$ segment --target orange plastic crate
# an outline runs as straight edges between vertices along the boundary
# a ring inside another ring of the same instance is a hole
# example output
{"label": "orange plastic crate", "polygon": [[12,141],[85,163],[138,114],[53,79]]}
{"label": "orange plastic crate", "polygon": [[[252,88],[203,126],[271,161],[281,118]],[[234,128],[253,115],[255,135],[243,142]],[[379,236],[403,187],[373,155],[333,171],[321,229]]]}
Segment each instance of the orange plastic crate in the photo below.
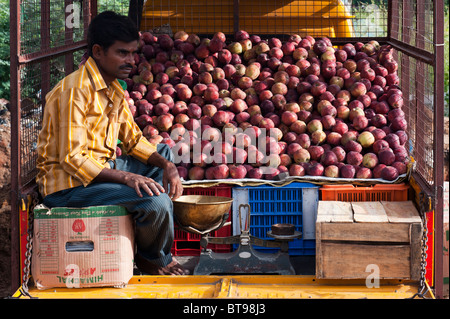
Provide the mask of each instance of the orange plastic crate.
{"label": "orange plastic crate", "polygon": [[403,183],[399,184],[378,184],[371,186],[355,186],[351,184],[335,185],[324,185],[320,188],[321,200],[328,201],[343,201],[347,202],[356,201],[407,201],[408,197],[409,185]]}

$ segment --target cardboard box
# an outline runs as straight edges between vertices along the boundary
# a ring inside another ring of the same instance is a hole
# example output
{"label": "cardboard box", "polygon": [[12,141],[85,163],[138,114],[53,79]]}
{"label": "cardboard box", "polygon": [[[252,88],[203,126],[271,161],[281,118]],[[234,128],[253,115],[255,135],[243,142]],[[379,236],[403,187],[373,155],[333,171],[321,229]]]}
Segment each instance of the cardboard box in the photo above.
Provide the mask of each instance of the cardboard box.
{"label": "cardboard box", "polygon": [[83,208],[57,208],[49,209],[41,204],[34,209],[34,235],[32,257],[32,276],[38,289],[44,289],[56,287],[82,288],[107,286],[124,287],[133,275],[134,229],[132,218],[122,206],[99,206]]}
{"label": "cardboard box", "polygon": [[319,201],[318,214],[316,225],[316,277],[323,279],[366,279],[370,276],[376,276],[380,279],[407,279],[418,280],[420,275],[420,242],[422,234],[422,223],[417,210],[411,201],[391,202],[357,202]]}

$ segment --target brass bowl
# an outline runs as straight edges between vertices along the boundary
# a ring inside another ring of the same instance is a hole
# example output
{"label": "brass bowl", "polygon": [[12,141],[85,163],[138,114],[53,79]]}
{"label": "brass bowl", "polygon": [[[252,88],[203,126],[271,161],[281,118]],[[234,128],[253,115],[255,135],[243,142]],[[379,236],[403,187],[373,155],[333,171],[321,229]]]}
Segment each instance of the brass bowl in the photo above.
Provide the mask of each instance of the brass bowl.
{"label": "brass bowl", "polygon": [[207,229],[214,225],[220,224],[224,214],[229,212],[233,200],[232,198],[201,195],[184,195],[173,201],[175,218],[180,225],[187,227],[192,227],[195,229],[202,231]]}

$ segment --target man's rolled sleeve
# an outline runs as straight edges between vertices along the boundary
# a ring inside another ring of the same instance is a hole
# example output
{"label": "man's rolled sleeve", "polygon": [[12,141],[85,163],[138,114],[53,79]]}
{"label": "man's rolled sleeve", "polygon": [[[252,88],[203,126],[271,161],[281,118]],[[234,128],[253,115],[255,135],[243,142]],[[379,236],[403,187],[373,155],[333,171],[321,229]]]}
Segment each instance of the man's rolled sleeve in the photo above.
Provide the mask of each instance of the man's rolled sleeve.
{"label": "man's rolled sleeve", "polygon": [[131,149],[130,155],[136,158],[142,162],[146,163],[148,159],[156,150],[156,145],[155,145],[151,143],[144,137],[143,136],[132,150]]}
{"label": "man's rolled sleeve", "polygon": [[82,162],[78,169],[75,173],[75,176],[82,182],[84,186],[86,186],[91,183],[94,178],[106,167],[99,162],[91,157],[87,156],[84,157],[84,162]]}

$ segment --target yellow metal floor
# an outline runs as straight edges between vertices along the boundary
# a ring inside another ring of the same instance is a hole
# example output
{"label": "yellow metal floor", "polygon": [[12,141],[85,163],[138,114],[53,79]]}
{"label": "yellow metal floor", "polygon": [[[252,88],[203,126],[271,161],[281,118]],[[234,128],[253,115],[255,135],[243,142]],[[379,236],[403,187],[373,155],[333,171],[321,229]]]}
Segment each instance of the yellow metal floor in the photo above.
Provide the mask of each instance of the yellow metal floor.
{"label": "yellow metal floor", "polygon": [[[68,299],[72,298],[83,299],[107,299],[120,298],[124,299],[137,298],[204,298],[213,299],[233,298],[272,299],[278,298],[341,299],[402,299],[412,297],[418,290],[417,283],[407,282],[398,280],[380,281],[380,288],[367,288],[364,281],[348,280],[319,280],[312,276],[304,275],[286,276],[262,275],[243,275],[241,276],[134,276],[125,288],[85,288],[79,289],[59,288],[40,290],[30,286],[29,292],[32,297],[45,299],[46,298]],[[19,291],[12,297],[20,297]]]}

